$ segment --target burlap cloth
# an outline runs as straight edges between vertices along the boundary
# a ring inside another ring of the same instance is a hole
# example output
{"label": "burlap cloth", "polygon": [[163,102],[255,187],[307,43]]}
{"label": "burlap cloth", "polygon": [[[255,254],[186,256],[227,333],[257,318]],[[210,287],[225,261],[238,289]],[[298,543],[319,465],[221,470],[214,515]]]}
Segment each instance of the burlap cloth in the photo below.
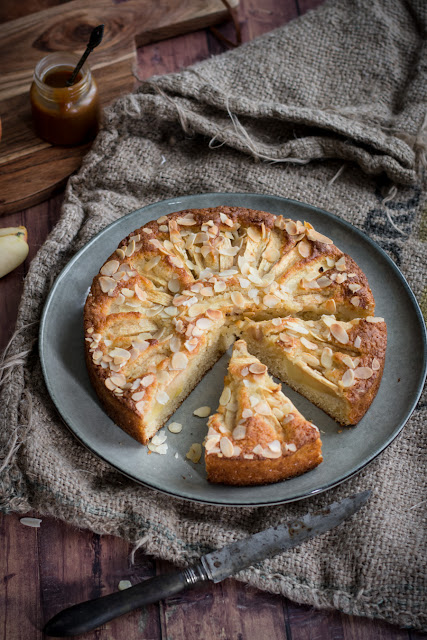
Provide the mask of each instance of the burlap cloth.
{"label": "burlap cloth", "polygon": [[3,373],[7,378],[1,394],[1,502],[4,509],[23,512],[31,508],[97,532],[122,536],[131,541],[141,541],[148,552],[183,565],[211,549],[354,492],[369,488],[374,492],[368,507],[335,531],[240,574],[238,578],[260,588],[285,595],[299,602],[387,620],[398,625],[422,629],[426,622],[425,541],[426,490],[425,475],[425,405],[420,404],[398,439],[359,475],[332,491],[301,503],[269,508],[218,508],[189,503],[157,493],[129,481],[83,448],[60,422],[44,385],[35,343],[38,322],[50,284],[72,255],[109,222],[143,205],[169,197],[202,192],[229,191],[269,193],[305,201],[331,211],[360,227],[387,251],[403,271],[419,300],[423,302],[427,227],[423,184],[424,134],[427,101],[426,54],[427,4],[423,1],[337,0],[240,48],[177,73],[143,84],[135,94],[123,97],[107,111],[105,126],[78,174],[69,180],[61,219],[33,261],[26,281],[14,340]]}

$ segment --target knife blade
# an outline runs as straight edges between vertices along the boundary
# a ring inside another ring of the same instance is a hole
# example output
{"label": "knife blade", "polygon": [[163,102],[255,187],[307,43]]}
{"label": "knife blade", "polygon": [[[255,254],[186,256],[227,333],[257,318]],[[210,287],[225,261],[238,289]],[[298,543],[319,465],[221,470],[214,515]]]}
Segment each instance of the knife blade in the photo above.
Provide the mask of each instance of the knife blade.
{"label": "knife blade", "polygon": [[46,635],[56,637],[69,637],[88,632],[113,619],[140,607],[172,596],[198,583],[210,580],[217,583],[263,560],[295,547],[312,538],[333,529],[360,509],[367,501],[371,494],[369,490],[330,504],[326,508],[308,513],[301,518],[265,530],[226,546],[221,549],[202,556],[198,563],[181,571],[154,577],[125,590],[75,605],[60,612],[47,623],[43,630]]}

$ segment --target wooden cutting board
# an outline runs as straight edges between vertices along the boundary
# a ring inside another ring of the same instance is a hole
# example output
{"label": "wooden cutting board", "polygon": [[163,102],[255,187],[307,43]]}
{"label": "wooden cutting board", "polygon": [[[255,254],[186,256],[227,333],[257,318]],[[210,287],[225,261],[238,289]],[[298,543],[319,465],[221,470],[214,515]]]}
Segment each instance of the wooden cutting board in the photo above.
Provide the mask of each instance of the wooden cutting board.
{"label": "wooden cutting board", "polygon": [[[0,215],[15,212],[42,202],[62,187],[71,173],[80,167],[82,156],[90,149],[88,144],[75,147],[55,147],[37,137],[32,128],[29,92],[35,65],[43,57],[52,51],[71,51],[82,53],[85,49],[92,28],[101,23],[105,25],[103,42],[90,56],[90,65],[98,84],[102,107],[135,87],[136,80],[132,72],[136,65],[136,47],[210,26],[228,18],[227,9],[221,0],[73,0],[59,4],[60,0],[2,0],[0,11],[0,65],[0,111],[3,133],[0,145]],[[237,7],[239,0],[227,0],[232,8]]]}

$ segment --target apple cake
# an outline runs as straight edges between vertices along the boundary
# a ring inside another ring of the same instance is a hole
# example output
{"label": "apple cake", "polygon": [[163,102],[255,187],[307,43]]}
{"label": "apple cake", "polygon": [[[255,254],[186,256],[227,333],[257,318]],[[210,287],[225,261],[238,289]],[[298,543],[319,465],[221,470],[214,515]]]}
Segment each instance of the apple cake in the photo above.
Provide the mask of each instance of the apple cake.
{"label": "apple cake", "polygon": [[248,352],[246,342],[241,339],[235,342],[217,412],[209,418],[208,425],[209,429],[205,441],[205,460],[208,481],[233,485],[264,484],[286,479],[307,472],[322,462],[321,443],[318,427],[307,421],[268,374],[267,366]]}
{"label": "apple cake", "polygon": [[[298,373],[298,388],[326,411],[342,422],[358,420],[368,408],[378,387],[383,367],[386,333],[382,319],[374,319],[375,302],[365,275],[354,261],[308,223],[245,208],[221,206],[216,208],[180,211],[147,223],[124,239],[95,276],[84,308],[84,324],[87,366],[92,384],[110,416],[117,424],[140,442],[146,444],[197,384],[206,372],[244,330],[250,349],[264,361],[268,354],[270,368],[289,382],[294,371]],[[332,331],[320,330],[318,340],[310,333],[310,342],[316,343],[316,351],[300,340],[294,344],[295,331],[285,329],[278,333],[290,335],[285,344],[273,338],[279,325],[272,322],[290,322],[292,318],[302,327],[313,321],[313,334],[329,315],[333,326],[339,327],[355,341],[343,344]],[[332,351],[333,367],[323,367],[321,355],[326,347]],[[253,348],[259,340],[255,326],[262,326],[266,350]],[[356,325],[367,339],[359,350],[356,341]],[[346,393],[327,393],[334,387]],[[381,331],[381,339],[374,336],[374,328]],[[374,373],[369,377],[356,377],[366,375],[369,367]],[[357,383],[345,386],[354,377]]]}

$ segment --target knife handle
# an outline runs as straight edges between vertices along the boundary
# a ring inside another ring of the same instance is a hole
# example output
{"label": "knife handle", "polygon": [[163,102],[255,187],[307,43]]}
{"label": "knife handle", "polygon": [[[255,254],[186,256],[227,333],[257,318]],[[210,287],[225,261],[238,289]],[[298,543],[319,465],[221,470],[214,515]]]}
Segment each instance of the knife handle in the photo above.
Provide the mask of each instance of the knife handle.
{"label": "knife handle", "polygon": [[201,564],[174,573],[161,575],[147,580],[125,590],[114,593],[78,604],[59,612],[46,624],[43,630],[46,635],[56,637],[67,637],[82,634],[92,630],[111,620],[135,609],[166,598],[182,591],[194,584],[207,580],[208,576]]}

